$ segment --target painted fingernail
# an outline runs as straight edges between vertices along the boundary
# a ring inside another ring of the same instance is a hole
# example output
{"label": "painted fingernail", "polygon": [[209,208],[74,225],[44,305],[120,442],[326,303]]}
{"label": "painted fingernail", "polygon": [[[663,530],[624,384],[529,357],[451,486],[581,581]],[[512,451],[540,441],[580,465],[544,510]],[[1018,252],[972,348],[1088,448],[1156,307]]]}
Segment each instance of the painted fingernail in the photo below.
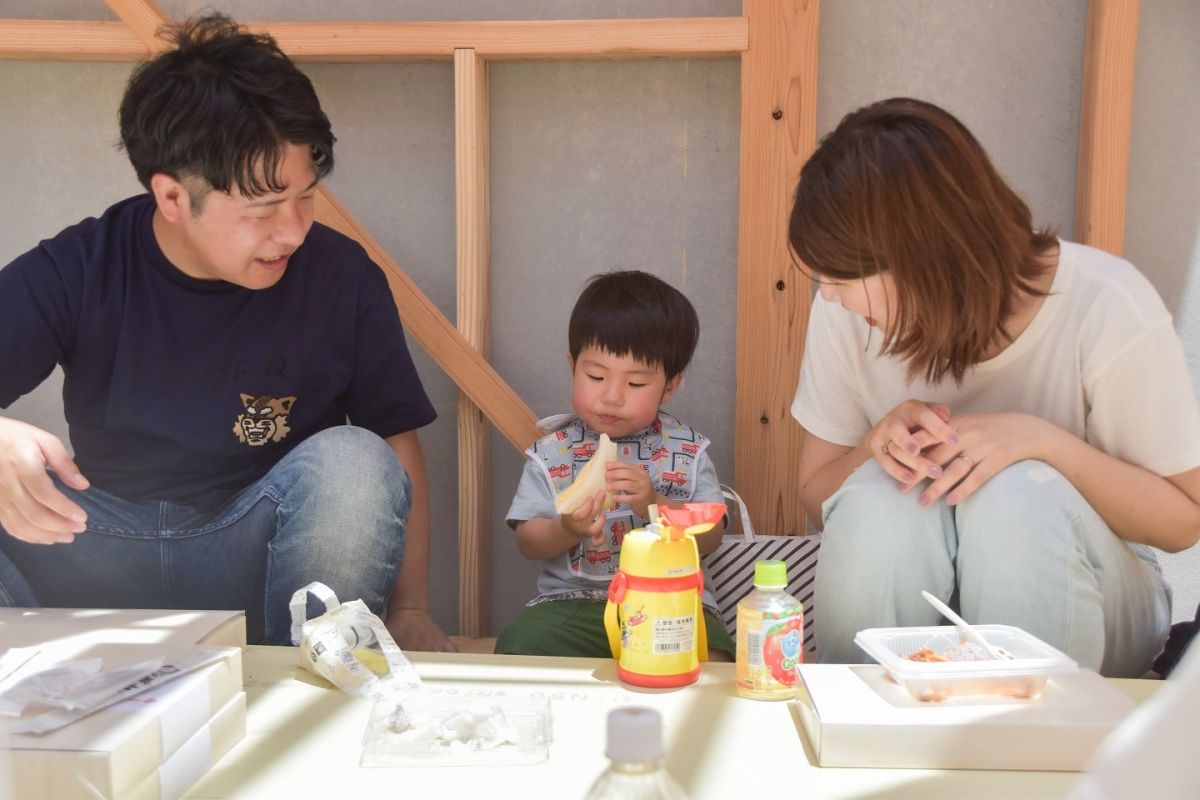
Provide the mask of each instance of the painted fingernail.
{"label": "painted fingernail", "polygon": [[934,477],[938,477],[942,475],[942,467],[934,465],[929,470],[929,474]]}
{"label": "painted fingernail", "polygon": [[919,447],[915,441],[911,441],[904,448],[911,454],[915,454],[919,451]]}
{"label": "painted fingernail", "polygon": [[931,501],[928,495],[922,494],[918,500],[919,505],[924,506],[928,506]]}
{"label": "painted fingernail", "polygon": [[953,444],[957,444],[959,441],[959,435],[952,433],[949,438],[949,443]]}
{"label": "painted fingernail", "polygon": [[910,484],[914,481],[916,476],[913,473],[905,471],[907,472],[902,473],[902,479],[905,484]]}

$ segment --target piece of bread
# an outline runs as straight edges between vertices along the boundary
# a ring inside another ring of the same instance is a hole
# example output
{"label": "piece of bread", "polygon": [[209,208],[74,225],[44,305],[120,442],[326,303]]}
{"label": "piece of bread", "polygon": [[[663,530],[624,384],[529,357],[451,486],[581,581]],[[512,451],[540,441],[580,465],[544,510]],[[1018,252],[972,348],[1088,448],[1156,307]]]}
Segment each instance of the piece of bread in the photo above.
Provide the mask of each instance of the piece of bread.
{"label": "piece of bread", "polygon": [[[588,498],[605,489],[606,481],[606,465],[617,460],[616,446],[607,435],[602,433],[595,452],[570,486],[557,495],[555,499],[555,509],[560,514],[570,514],[579,508]],[[604,508],[608,509],[616,506],[612,498],[606,496]]]}

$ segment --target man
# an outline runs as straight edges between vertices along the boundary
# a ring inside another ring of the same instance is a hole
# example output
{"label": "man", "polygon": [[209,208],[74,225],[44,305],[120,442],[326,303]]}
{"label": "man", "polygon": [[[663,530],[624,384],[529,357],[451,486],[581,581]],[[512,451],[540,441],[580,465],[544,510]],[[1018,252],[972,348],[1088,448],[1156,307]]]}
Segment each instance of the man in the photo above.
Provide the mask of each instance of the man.
{"label": "man", "polygon": [[119,111],[123,146],[148,193],[122,201],[100,216],[69,227],[0,271],[0,409],[34,388],[60,363],[65,373],[64,402],[75,460],[57,438],[24,422],[0,418],[0,605],[246,609],[249,639],[280,645],[289,642],[288,601],[295,590],[316,579],[328,584],[344,599],[364,598],[406,649],[447,649],[453,646],[427,613],[429,512],[425,467],[417,430],[436,417],[415,371],[385,278],[356,243],[313,221],[315,185],[332,170],[334,137],[310,82],[267,36],[250,35],[221,14],[190,20],[173,31],[175,47],[134,70]]}

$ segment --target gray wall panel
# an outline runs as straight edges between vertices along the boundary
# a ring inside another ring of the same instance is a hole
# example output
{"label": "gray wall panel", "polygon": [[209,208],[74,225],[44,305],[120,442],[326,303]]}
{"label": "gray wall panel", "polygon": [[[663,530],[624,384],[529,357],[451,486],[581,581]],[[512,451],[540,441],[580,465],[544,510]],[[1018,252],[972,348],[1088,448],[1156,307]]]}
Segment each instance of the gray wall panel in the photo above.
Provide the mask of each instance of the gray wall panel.
{"label": "gray wall panel", "polygon": [[[1200,134],[1200,104],[1196,88],[1200,85],[1200,4],[1192,0],[1154,0],[1141,5],[1131,141],[1130,168],[1125,235],[1125,255],[1153,281],[1174,315],[1187,354],[1194,385],[1200,387]],[[1200,547],[1163,558],[1164,569],[1175,590],[1175,619],[1192,618],[1200,601]]]}
{"label": "gray wall panel", "polygon": [[875,100],[904,94],[937,103],[958,116],[983,143],[999,170],[1032,208],[1037,222],[1058,227],[1069,238],[1073,230],[1076,159],[1087,0],[980,2],[973,0],[843,0],[822,4],[821,13],[818,118],[819,136],[831,130],[846,112]]}
{"label": "gray wall panel", "polygon": [[[448,63],[384,65],[305,65],[338,137],[335,170],[328,182],[331,191],[417,284],[445,316],[455,319],[454,138],[453,66]],[[428,394],[440,416],[422,432],[431,484],[432,516],[431,570],[437,578],[430,581],[430,602],[441,625],[457,626],[457,525],[456,442],[457,387],[410,335],[409,346]]]}
{"label": "gray wall panel", "polygon": [[[567,323],[575,298],[591,274],[616,269],[641,269],[667,279],[692,299],[702,320],[697,354],[669,408],[712,438],[711,452],[720,475],[732,481],[732,426],[736,288],[738,92],[739,70],[735,62],[577,63],[496,64],[492,68],[493,362],[539,416],[570,412],[570,376],[567,365]],[[520,471],[506,442],[493,460],[498,573],[494,586],[494,618],[500,624],[513,616],[529,595],[531,582],[500,579],[509,564],[521,575],[536,573],[519,560],[504,518]]]}

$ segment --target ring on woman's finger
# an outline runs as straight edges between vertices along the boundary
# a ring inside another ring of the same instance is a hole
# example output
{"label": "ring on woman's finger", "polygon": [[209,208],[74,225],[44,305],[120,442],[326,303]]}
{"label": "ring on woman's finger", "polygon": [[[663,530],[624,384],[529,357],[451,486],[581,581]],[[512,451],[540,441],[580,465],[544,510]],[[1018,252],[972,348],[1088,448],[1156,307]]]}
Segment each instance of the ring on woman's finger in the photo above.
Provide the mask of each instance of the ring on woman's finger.
{"label": "ring on woman's finger", "polygon": [[976,462],[969,457],[964,454],[959,454],[956,458],[966,461],[968,463],[969,469],[973,469],[976,463]]}
{"label": "ring on woman's finger", "polygon": [[885,442],[881,447],[881,453],[885,455],[889,455],[888,442]]}

